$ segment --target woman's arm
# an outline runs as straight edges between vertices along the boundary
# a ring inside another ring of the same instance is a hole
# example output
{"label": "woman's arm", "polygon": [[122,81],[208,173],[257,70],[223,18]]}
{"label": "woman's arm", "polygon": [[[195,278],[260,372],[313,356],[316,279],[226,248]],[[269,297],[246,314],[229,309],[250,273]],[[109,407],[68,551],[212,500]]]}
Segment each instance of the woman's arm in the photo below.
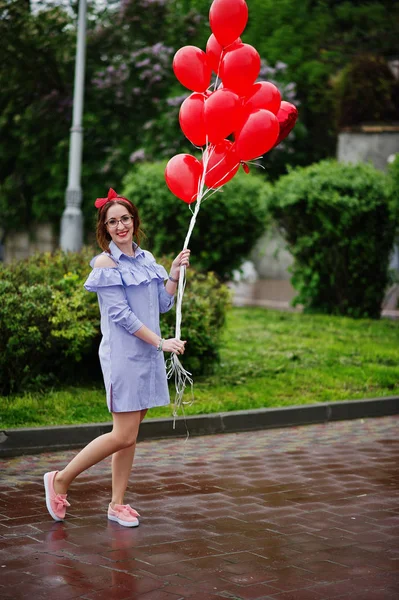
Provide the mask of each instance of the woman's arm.
{"label": "woman's arm", "polygon": [[[111,319],[116,323],[124,328],[130,333],[153,346],[158,347],[161,341],[160,336],[155,333],[142,323],[130,308],[127,302],[126,295],[123,286],[116,285],[98,289],[97,291],[101,304],[106,306]],[[162,350],[179,354],[184,353],[185,341],[178,340],[173,338],[163,341]],[[113,260],[105,255],[101,255],[95,260],[94,268],[115,268],[115,264]]]}
{"label": "woman's arm", "polygon": [[159,335],[158,335],[147,327],[148,326],[143,325],[136,331],[135,331],[134,335],[143,341],[153,346],[158,347],[159,344],[161,339]]}
{"label": "woman's arm", "polygon": [[105,255],[100,255],[96,260],[94,264],[94,274],[97,269],[113,269],[109,272],[116,277],[111,281],[116,284],[102,287],[98,287],[96,291],[100,302],[100,307],[105,307],[111,320],[118,325],[126,329],[129,333],[134,334],[143,324],[131,309],[127,301],[125,291],[122,284],[122,280],[120,280],[120,285],[118,285],[118,280],[120,276],[119,272],[116,268],[115,262],[109,257]]}

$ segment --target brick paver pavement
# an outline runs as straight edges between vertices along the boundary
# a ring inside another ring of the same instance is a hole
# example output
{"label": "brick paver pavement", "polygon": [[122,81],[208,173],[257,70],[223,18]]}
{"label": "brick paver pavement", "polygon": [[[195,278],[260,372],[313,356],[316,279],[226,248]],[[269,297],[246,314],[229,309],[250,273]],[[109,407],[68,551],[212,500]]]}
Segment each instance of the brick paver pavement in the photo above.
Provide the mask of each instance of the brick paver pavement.
{"label": "brick paver pavement", "polygon": [[110,493],[110,460],[106,460],[78,478],[70,489],[68,519],[63,523],[54,523],[45,510],[41,475],[47,470],[62,467],[75,452],[52,453],[1,460],[0,511],[0,599],[65,600],[76,598],[91,600],[191,600],[236,599],[321,600],[325,599],[384,600],[398,598],[399,524],[398,417],[391,417],[282,429],[195,438],[142,442],[138,446],[129,502],[142,514],[140,528],[126,529],[105,519]]}

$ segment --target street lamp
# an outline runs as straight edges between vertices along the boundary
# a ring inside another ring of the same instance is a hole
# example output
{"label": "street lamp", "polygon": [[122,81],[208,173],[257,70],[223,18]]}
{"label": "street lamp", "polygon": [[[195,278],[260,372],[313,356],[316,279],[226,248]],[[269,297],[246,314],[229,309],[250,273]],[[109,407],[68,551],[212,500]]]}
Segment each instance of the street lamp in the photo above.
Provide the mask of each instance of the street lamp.
{"label": "street lamp", "polygon": [[77,43],[76,55],[73,108],[73,121],[71,129],[69,158],[68,181],[65,197],[65,207],[61,221],[61,232],[60,241],[61,249],[65,251],[79,251],[83,244],[83,218],[81,209],[82,191],[80,186],[82,157],[83,135],[82,118],[83,108],[85,62],[86,28],[86,0],[79,0]]}

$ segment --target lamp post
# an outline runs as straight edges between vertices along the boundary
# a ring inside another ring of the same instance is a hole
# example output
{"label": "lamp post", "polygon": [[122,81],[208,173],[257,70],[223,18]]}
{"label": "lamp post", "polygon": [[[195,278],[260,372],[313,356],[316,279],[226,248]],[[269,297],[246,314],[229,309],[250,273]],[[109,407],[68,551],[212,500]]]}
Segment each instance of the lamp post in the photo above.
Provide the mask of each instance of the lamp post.
{"label": "lamp post", "polygon": [[82,157],[83,135],[82,118],[83,108],[85,62],[86,28],[86,0],[79,0],[77,43],[76,55],[73,108],[73,120],[70,137],[68,181],[65,197],[65,207],[61,221],[61,232],[60,241],[61,249],[65,251],[79,251],[83,244],[83,218],[81,209],[82,191],[80,186]]}

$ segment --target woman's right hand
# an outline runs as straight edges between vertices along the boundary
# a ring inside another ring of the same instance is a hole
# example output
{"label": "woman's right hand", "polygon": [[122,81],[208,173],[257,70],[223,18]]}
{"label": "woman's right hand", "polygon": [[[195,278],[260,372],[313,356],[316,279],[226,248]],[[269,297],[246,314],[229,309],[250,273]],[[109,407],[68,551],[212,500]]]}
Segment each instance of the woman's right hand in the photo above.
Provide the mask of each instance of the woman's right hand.
{"label": "woman's right hand", "polygon": [[178,354],[182,354],[184,353],[186,341],[183,341],[176,338],[169,338],[171,339],[167,339],[163,342],[162,349],[163,351],[168,352],[172,352]]}

